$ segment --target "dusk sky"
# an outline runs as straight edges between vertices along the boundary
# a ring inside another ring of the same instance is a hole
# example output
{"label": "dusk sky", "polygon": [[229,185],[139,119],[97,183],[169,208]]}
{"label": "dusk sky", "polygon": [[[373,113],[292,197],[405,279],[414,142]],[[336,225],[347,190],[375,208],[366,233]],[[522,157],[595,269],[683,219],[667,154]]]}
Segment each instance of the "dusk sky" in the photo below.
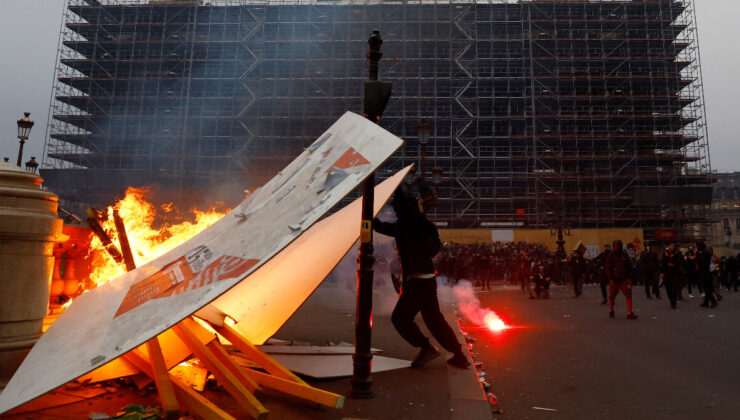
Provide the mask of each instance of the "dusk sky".
{"label": "dusk sky", "polygon": [[[4,133],[0,142],[0,157],[10,157],[12,163],[16,161],[18,146],[16,121],[23,116],[23,111],[30,111],[32,119],[36,122],[24,152],[24,161],[35,155],[40,162],[42,157],[60,26],[64,0],[0,0],[0,55],[3,59],[0,63],[0,133]],[[740,12],[740,3],[735,0],[695,0],[696,4],[707,110],[711,164],[713,170],[723,171],[740,170],[740,143],[737,138],[740,127],[740,116],[734,112],[739,109],[740,87],[736,76],[740,70],[740,26],[736,20]]]}

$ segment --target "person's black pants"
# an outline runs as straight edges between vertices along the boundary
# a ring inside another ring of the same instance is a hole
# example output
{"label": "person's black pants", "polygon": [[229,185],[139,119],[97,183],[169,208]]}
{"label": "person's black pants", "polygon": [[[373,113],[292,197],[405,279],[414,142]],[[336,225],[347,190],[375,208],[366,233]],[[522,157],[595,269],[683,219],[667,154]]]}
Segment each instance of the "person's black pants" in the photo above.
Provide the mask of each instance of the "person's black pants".
{"label": "person's black pants", "polygon": [[705,298],[703,304],[708,306],[711,301],[712,306],[717,304],[712,276],[709,274],[700,274],[700,284],[701,284],[705,294]]}
{"label": "person's black pants", "polygon": [[414,321],[416,314],[420,312],[428,329],[443,348],[454,353],[461,351],[461,346],[458,342],[454,332],[447,322],[440,310],[437,294],[437,287],[436,278],[421,279],[417,278],[404,279],[402,292],[392,314],[392,323],[402,337],[413,346],[418,347],[426,346],[429,342],[428,338],[424,336]]}
{"label": "person's black pants", "polygon": [[605,272],[602,270],[599,274],[599,283],[602,295],[604,301],[606,301],[608,296],[607,293],[607,286],[609,282]]}
{"label": "person's black pants", "polygon": [[643,272],[642,276],[644,283],[646,296],[649,298],[651,297],[651,291],[656,297],[660,298],[660,291],[658,282],[657,273]]}
{"label": "person's black pants", "polygon": [[583,292],[583,288],[584,276],[582,275],[573,275],[573,280],[572,278],[574,292],[576,297],[579,297]]}
{"label": "person's black pants", "polygon": [[664,279],[664,285],[666,289],[666,293],[670,301],[670,304],[672,308],[676,307],[679,292],[682,285],[680,277],[672,277],[666,276]]}

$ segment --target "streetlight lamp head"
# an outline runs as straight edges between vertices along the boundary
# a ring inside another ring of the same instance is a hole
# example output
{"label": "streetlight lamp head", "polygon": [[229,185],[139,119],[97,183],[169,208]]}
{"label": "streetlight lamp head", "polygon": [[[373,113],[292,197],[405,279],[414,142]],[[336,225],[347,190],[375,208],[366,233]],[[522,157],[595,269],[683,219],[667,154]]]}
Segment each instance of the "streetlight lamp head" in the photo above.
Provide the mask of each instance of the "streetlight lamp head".
{"label": "streetlight lamp head", "polygon": [[416,172],[415,168],[412,168],[408,173],[405,179],[405,183],[410,186],[411,185],[413,185],[416,180]]}
{"label": "streetlight lamp head", "polygon": [[372,31],[371,35],[368,40],[369,47],[371,52],[379,52],[382,45],[383,41],[378,30],[373,30],[375,31]]}
{"label": "streetlight lamp head", "polygon": [[431,126],[423,119],[417,127],[419,143],[422,145],[426,145],[429,141],[431,129]]}
{"label": "streetlight lamp head", "polygon": [[432,170],[432,183],[435,185],[440,185],[442,181],[443,172],[441,168],[439,167],[434,167]]}
{"label": "streetlight lamp head", "polygon": [[37,161],[36,162],[35,157],[31,157],[30,161],[25,162],[26,169],[27,171],[35,174],[39,165]]}
{"label": "streetlight lamp head", "polygon": [[30,132],[35,122],[30,119],[30,112],[24,112],[24,117],[17,121],[18,131],[18,139],[26,141],[29,137]]}

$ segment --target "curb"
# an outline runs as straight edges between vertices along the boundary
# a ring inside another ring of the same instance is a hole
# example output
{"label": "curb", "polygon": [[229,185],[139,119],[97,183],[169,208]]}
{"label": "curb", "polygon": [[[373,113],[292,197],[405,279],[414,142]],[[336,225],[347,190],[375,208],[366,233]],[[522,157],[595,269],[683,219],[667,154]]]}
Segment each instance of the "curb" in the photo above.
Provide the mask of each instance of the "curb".
{"label": "curb", "polygon": [[[491,408],[482,388],[475,368],[472,363],[468,369],[461,369],[453,367],[448,367],[447,372],[450,407],[449,418],[452,420],[493,419]],[[453,310],[454,295],[450,293],[440,294],[440,305],[442,312],[455,333],[458,340],[462,345],[470,360],[473,361],[458,321]]]}

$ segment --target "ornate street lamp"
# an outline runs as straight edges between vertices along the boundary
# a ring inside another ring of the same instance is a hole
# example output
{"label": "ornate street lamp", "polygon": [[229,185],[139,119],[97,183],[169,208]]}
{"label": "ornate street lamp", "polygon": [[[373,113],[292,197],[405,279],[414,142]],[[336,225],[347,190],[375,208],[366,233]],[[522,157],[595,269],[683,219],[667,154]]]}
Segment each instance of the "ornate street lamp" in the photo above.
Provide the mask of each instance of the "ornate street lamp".
{"label": "ornate street lamp", "polygon": [[26,169],[27,171],[35,174],[39,165],[37,161],[36,162],[35,157],[31,157],[31,159],[25,163]]}
{"label": "ornate street lamp", "polygon": [[557,239],[556,243],[557,247],[555,255],[561,261],[567,258],[567,253],[564,247],[565,243],[564,236],[571,236],[570,227],[564,221],[562,215],[561,215],[558,222],[551,225],[550,232],[551,236],[557,235]]}
{"label": "ornate street lamp", "polygon": [[35,123],[30,119],[30,112],[24,112],[24,117],[17,121],[18,131],[18,138],[20,142],[18,158],[17,159],[17,166],[21,167],[23,150],[24,144],[26,140],[28,140],[31,129]]}

